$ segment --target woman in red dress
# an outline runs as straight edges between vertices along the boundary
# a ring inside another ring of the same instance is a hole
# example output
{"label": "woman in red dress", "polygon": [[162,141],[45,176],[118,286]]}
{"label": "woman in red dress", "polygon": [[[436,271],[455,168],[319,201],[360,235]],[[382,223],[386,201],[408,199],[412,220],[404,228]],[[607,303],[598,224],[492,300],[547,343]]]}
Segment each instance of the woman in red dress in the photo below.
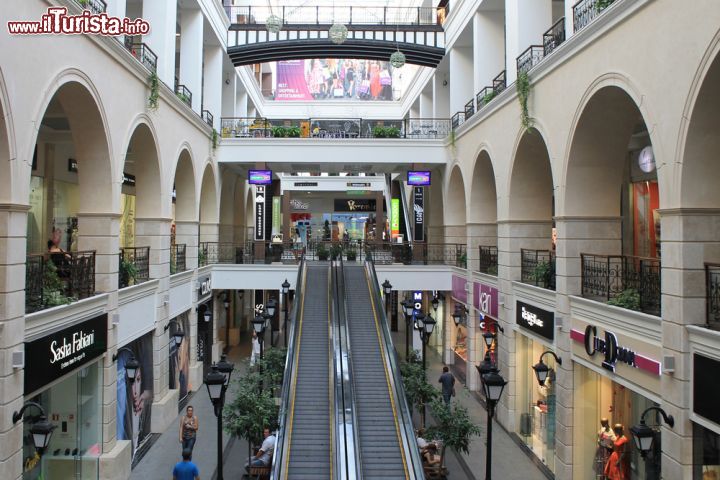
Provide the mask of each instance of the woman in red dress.
{"label": "woman in red dress", "polygon": [[624,435],[622,424],[616,424],[613,429],[616,437],[615,441],[613,443],[613,451],[608,460],[604,472],[608,480],[629,480],[630,478],[628,469],[629,465],[625,458],[628,440]]}
{"label": "woman in red dress", "polygon": [[370,92],[373,100],[377,100],[382,90],[382,86],[380,82],[380,69],[378,64],[374,62],[370,67]]}

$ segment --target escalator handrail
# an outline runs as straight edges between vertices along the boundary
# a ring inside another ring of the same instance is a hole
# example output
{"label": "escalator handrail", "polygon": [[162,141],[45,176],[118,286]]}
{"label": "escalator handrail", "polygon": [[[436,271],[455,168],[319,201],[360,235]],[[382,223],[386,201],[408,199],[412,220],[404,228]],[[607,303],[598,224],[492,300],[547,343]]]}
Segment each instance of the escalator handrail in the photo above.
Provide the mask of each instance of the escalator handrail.
{"label": "escalator handrail", "polygon": [[281,478],[284,462],[284,457],[288,451],[288,446],[289,438],[286,434],[288,417],[287,413],[292,386],[292,379],[297,367],[295,361],[296,329],[299,310],[302,303],[304,281],[306,274],[306,262],[303,254],[298,265],[298,274],[295,286],[295,300],[293,305],[289,332],[285,367],[281,395],[281,401],[279,419],[279,429],[276,441],[276,447],[272,459],[271,480],[278,480]]}
{"label": "escalator handrail", "polygon": [[401,377],[399,365],[393,344],[388,321],[383,306],[379,283],[372,258],[364,263],[370,279],[371,296],[375,301],[371,302],[374,306],[376,314],[381,321],[382,340],[384,347],[385,362],[388,366],[389,376],[392,391],[395,397],[399,417],[398,421],[402,426],[400,430],[403,444],[402,448],[411,478],[419,480],[424,479],[424,472],[422,462],[416,440],[412,418],[405,394]]}

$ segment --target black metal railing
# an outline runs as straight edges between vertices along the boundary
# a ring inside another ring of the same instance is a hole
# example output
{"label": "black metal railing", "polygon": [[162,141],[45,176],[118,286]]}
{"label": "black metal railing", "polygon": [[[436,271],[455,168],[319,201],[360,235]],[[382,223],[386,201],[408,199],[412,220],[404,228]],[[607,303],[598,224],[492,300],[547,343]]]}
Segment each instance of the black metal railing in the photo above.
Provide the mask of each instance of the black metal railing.
{"label": "black metal railing", "polygon": [[149,260],[150,246],[145,247],[126,247],[120,249],[119,258],[119,288],[124,288],[132,285],[136,285],[149,280]]}
{"label": "black metal railing", "polygon": [[521,249],[521,282],[552,290],[556,289],[555,254],[551,251],[545,250]]}
{"label": "black metal railing", "polygon": [[496,95],[500,93],[507,88],[507,82],[506,71],[504,70],[498,74],[493,80],[493,89]]}
{"label": "black metal railing", "polygon": [[107,11],[107,3],[103,0],[74,0],[84,9],[90,10],[93,14],[98,15]]}
{"label": "black metal railing", "polygon": [[465,118],[466,120],[473,116],[475,112],[475,108],[474,101],[472,98],[468,103],[465,104],[464,108]]}
{"label": "black metal railing", "polygon": [[151,72],[156,72],[157,68],[157,55],[143,42],[134,42],[131,36],[125,36],[124,44],[127,50],[142,64]]}
{"label": "black metal railing", "polygon": [[186,244],[172,244],[170,251],[170,273],[173,274],[183,272],[187,270],[186,261]]}
{"label": "black metal railing", "polygon": [[192,93],[185,85],[181,84],[177,84],[175,88],[175,93],[178,98],[184,103],[190,107],[192,107]]}
{"label": "black metal railing", "polygon": [[452,129],[455,130],[465,122],[465,112],[457,112],[451,117],[451,121]]}
{"label": "black metal railing", "polygon": [[476,99],[477,111],[479,111],[491,101],[497,94],[493,87],[488,86],[476,94]]}
{"label": "black metal railing", "polygon": [[209,110],[203,109],[201,113],[201,117],[203,121],[209,125],[211,127],[213,127],[214,118],[212,114],[211,114]]}
{"label": "black metal railing", "polygon": [[26,256],[25,302],[26,306],[26,314],[52,307],[66,304],[95,295],[95,251],[82,251],[80,252],[62,252],[42,254],[32,254]]}
{"label": "black metal railing", "polygon": [[607,255],[581,254],[582,296],[593,300],[604,301],[614,305],[659,316],[661,301],[661,259],[619,255]]}
{"label": "black metal railing", "polygon": [[232,24],[246,28],[253,27],[265,29],[266,20],[272,15],[279,17],[283,24],[302,25],[325,25],[329,26],[335,23],[341,23],[349,26],[356,25],[391,25],[396,27],[428,25],[441,25],[446,17],[446,8],[424,7],[388,7],[342,6],[325,7],[315,6],[285,6],[273,8],[259,5],[257,6],[225,6],[225,10]]}
{"label": "black metal railing", "polygon": [[223,117],[221,121],[221,137],[226,138],[266,138],[289,137],[329,139],[386,138],[439,139],[444,138],[449,134],[451,126],[451,119],[443,119],[421,118],[397,120],[379,120],[355,118],[334,119],[330,118],[284,119],[269,119],[262,117]]}
{"label": "black metal railing", "polygon": [[543,59],[543,46],[537,45],[533,45],[529,47],[518,56],[516,60],[518,76],[524,73],[527,73]]}
{"label": "black metal railing", "polygon": [[573,19],[574,31],[577,32],[589,24],[603,11],[612,4],[616,0],[581,0],[573,6]]}
{"label": "black metal railing", "polygon": [[479,263],[478,272],[496,276],[498,275],[498,250],[496,246],[479,246]]}
{"label": "black metal railing", "polygon": [[203,266],[213,264],[236,264],[251,263],[245,255],[249,255],[252,260],[252,249],[251,244],[237,244],[230,242],[201,242],[199,246],[198,261],[198,266]]}
{"label": "black metal railing", "polygon": [[707,326],[714,329],[720,329],[720,264],[705,264],[706,276],[706,307],[707,311],[706,315],[707,321]]}
{"label": "black metal railing", "polygon": [[564,17],[559,20],[549,29],[543,34],[543,42],[544,56],[547,56],[566,40],[565,19]]}

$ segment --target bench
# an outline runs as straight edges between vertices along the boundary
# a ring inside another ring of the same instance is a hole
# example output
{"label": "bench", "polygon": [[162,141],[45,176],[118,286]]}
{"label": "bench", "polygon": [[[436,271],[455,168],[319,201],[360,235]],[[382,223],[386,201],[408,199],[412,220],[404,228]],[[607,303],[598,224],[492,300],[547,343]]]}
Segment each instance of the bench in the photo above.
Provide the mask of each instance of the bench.
{"label": "bench", "polygon": [[249,467],[249,471],[248,476],[249,478],[253,478],[257,480],[268,480],[270,476],[271,470],[271,466],[265,466],[263,467]]}
{"label": "bench", "polygon": [[423,461],[423,468],[426,480],[446,480],[449,474],[449,470],[446,467],[438,465],[429,465]]}

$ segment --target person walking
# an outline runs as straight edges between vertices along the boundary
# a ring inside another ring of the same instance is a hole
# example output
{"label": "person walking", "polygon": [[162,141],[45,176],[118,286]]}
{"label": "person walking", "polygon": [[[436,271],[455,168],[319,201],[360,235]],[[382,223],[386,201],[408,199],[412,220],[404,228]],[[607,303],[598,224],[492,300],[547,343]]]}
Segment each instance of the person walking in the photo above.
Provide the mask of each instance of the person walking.
{"label": "person walking", "polygon": [[195,444],[197,432],[199,428],[199,422],[197,416],[194,415],[194,409],[191,405],[186,408],[186,415],[182,417],[180,424],[180,442],[182,446],[183,453],[187,450],[192,453]]}
{"label": "person walking", "polygon": [[439,383],[441,383],[442,389],[442,393],[443,399],[446,405],[450,405],[451,396],[455,396],[455,392],[454,388],[455,380],[454,376],[449,372],[449,368],[446,366],[443,367],[443,372],[439,379]]}
{"label": "person walking", "polygon": [[177,463],[174,467],[173,472],[173,480],[200,480],[198,467],[191,461],[192,451],[188,449],[184,449],[182,453],[182,461]]}
{"label": "person walking", "polygon": [[260,356],[260,342],[256,332],[253,329],[252,334],[252,343],[250,363],[251,366],[255,365]]}

